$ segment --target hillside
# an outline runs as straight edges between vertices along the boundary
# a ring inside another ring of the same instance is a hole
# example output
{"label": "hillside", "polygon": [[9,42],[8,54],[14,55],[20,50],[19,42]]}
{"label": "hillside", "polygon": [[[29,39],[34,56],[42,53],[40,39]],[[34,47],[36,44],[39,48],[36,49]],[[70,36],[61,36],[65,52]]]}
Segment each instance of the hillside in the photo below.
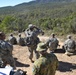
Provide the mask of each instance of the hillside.
{"label": "hillside", "polygon": [[[30,10],[30,8],[33,9],[36,7],[37,9],[38,5],[40,9],[41,8],[43,4],[45,9],[45,5],[48,5],[48,3],[50,3],[49,6],[52,7],[53,7],[57,6],[62,7],[62,4],[64,6],[67,2],[67,6],[69,2],[71,5],[71,2],[76,2],[76,0],[34,0],[36,1],[32,1],[28,3],[24,3],[16,5],[17,6],[13,6],[1,7],[0,10],[0,15],[13,14],[17,13],[16,12],[20,13],[18,12],[22,13],[20,12],[26,12]],[[47,8],[48,8],[48,7],[47,6]]]}
{"label": "hillside", "polygon": [[47,3],[50,2],[72,2],[76,0],[34,0],[37,2]]}
{"label": "hillside", "polygon": [[45,30],[45,31],[49,30],[51,31],[60,33],[61,35],[71,33],[76,33],[76,1],[74,0],[64,0],[66,2],[63,2],[63,0],[36,0],[37,1],[32,1],[28,3],[24,3],[20,4],[17,5],[12,7],[13,6],[4,7],[0,8],[0,22],[1,20],[0,26],[0,30],[2,30],[6,32],[10,32],[15,30],[22,31],[27,28],[28,24],[32,23]]}

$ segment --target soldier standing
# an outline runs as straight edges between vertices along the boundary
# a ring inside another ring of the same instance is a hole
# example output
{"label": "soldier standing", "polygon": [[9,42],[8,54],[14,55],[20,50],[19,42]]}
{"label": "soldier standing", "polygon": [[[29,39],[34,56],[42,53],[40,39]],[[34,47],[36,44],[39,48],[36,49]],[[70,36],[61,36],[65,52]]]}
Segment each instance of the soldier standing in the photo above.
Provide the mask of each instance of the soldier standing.
{"label": "soldier standing", "polygon": [[33,50],[35,53],[36,59],[40,58],[39,57],[39,55],[37,51],[36,52],[37,45],[40,41],[38,37],[38,36],[41,32],[43,35],[44,32],[42,30],[31,24],[30,24],[26,30],[25,32],[26,38],[26,45],[28,46],[29,54],[30,52],[29,58],[31,61],[32,62],[33,62],[32,57],[33,59]]}
{"label": "soldier standing", "polygon": [[47,46],[43,43],[39,43],[37,49],[37,50],[40,54],[40,58],[35,61],[33,67],[33,74],[31,75],[55,75],[55,73],[58,67],[58,60],[56,56],[52,53],[48,54],[50,53],[47,53]]}
{"label": "soldier standing", "polygon": [[16,39],[11,32],[9,39],[9,42],[13,45],[17,44],[17,40]]}
{"label": "soldier standing", "polygon": [[13,47],[11,44],[5,41],[4,42],[5,36],[6,35],[2,32],[0,32],[0,58],[1,58],[3,62],[3,66],[7,66],[5,65],[9,64],[15,69],[16,68],[14,59],[12,55]]}
{"label": "soldier standing", "polygon": [[66,52],[64,53],[67,55],[73,55],[73,54],[75,51],[75,41],[73,40],[71,35],[69,35],[68,34],[67,39],[64,43],[63,47]]}
{"label": "soldier standing", "polygon": [[46,41],[46,45],[47,45],[50,51],[50,52],[54,52],[57,48],[59,45],[60,47],[58,39],[56,38],[54,33],[52,33],[50,38]]}

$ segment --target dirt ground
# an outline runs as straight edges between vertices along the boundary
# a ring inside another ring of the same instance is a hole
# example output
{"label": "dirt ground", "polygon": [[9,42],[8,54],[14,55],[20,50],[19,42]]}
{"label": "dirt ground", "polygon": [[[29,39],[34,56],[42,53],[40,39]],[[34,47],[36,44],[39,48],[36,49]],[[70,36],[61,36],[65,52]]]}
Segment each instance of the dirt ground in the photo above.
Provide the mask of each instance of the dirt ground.
{"label": "dirt ground", "polygon": [[[70,56],[65,55],[63,50],[61,48],[63,44],[63,43],[60,38],[59,41],[60,46],[56,52],[54,53],[57,57],[59,61],[59,67],[57,71],[56,70],[56,75],[76,75],[76,55]],[[23,47],[18,45],[14,45],[13,55],[15,59],[16,63],[16,65],[17,69],[21,69],[25,71],[27,71],[27,75],[32,75],[32,69],[33,63],[31,63],[28,57],[29,54],[27,46],[23,46]],[[40,37],[40,40],[45,41],[49,38],[47,37]],[[34,57],[34,59],[35,59],[35,58]]]}

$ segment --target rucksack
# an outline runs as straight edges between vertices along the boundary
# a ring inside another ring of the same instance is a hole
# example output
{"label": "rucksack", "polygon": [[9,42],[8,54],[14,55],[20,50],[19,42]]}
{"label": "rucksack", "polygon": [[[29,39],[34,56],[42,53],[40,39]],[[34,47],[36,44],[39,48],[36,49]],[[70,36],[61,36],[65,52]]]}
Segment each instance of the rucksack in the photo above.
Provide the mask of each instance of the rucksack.
{"label": "rucksack", "polygon": [[51,39],[49,41],[49,47],[57,47],[58,45],[58,40],[55,38]]}
{"label": "rucksack", "polygon": [[75,48],[75,42],[73,40],[69,40],[68,43],[68,48],[73,49]]}

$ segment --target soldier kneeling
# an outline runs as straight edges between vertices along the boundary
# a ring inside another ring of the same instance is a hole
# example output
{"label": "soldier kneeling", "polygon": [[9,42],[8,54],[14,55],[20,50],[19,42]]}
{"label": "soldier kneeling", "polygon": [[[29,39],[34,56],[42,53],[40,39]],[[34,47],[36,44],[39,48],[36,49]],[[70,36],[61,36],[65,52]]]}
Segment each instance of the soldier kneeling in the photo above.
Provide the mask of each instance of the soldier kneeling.
{"label": "soldier kneeling", "polygon": [[76,50],[75,49],[75,42],[71,37],[73,36],[69,35],[67,37],[68,39],[64,42],[63,49],[65,50],[65,54],[71,56],[69,55],[73,55]]}

